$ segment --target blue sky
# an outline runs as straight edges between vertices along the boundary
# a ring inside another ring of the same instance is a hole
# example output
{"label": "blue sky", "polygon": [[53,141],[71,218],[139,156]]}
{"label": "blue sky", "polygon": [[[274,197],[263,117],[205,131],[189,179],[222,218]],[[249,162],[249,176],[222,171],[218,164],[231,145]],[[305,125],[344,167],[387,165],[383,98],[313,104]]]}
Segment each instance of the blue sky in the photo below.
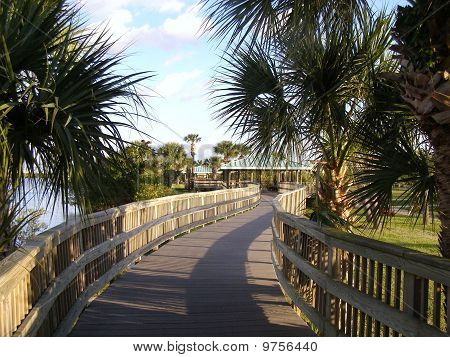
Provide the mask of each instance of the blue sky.
{"label": "blue sky", "polygon": [[[152,97],[147,99],[153,114],[162,124],[140,120],[137,124],[138,128],[162,142],[174,141],[181,142],[186,134],[197,133],[203,138],[198,157],[200,159],[211,154],[213,145],[219,141],[231,138],[224,127],[219,127],[218,122],[213,120],[213,111],[208,100],[209,83],[214,72],[214,67],[218,65],[220,52],[216,43],[209,42],[207,35],[201,36],[200,29],[202,22],[202,15],[196,0],[75,0],[83,5],[88,22],[93,25],[107,24],[114,37],[119,38],[116,50],[126,49],[129,56],[124,62],[123,71],[152,71],[157,76],[148,81],[142,91]],[[125,132],[125,138],[132,140],[141,138],[135,133]],[[374,0],[375,4],[380,8],[387,2]],[[406,2],[390,0],[388,6]]]}

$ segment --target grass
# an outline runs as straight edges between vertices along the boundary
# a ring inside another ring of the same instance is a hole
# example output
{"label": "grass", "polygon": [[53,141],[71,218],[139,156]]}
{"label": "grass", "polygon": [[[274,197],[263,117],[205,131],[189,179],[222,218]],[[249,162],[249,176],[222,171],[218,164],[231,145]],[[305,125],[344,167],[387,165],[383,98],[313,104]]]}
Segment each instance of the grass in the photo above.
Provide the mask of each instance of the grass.
{"label": "grass", "polygon": [[173,184],[172,187],[171,187],[174,193],[172,194],[176,195],[180,194],[189,193],[190,191],[186,189],[184,184]]}
{"label": "grass", "polygon": [[404,194],[405,190],[406,189],[394,188],[392,191],[392,205],[395,206],[402,206],[404,203],[404,198],[401,198],[402,194]]}
{"label": "grass", "polygon": [[438,256],[439,254],[438,242],[439,222],[431,223],[424,226],[420,224],[414,225],[410,218],[403,216],[394,216],[390,222],[386,226],[383,230],[378,230],[374,232],[370,230],[364,230],[360,232],[361,235],[384,242],[398,245],[407,248],[416,250],[424,253]]}
{"label": "grass", "polygon": [[[379,229],[375,231],[368,229],[364,229],[354,232],[357,234],[369,238],[388,243],[397,245],[418,251],[422,253],[440,256],[438,244],[438,233],[440,229],[439,221],[437,220],[424,226],[418,222],[415,226],[413,220],[406,216],[397,215],[392,217],[390,222],[385,226],[383,230]],[[306,210],[306,216],[312,213],[311,209]]]}

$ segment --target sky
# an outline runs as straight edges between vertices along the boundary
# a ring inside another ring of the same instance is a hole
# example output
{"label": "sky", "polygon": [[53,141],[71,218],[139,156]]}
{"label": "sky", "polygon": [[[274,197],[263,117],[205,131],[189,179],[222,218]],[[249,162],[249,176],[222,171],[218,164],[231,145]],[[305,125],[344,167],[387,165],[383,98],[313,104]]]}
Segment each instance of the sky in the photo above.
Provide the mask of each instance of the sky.
{"label": "sky", "polygon": [[[75,0],[83,6],[82,12],[91,26],[107,26],[117,42],[114,51],[124,51],[129,56],[123,61],[122,72],[130,72],[151,71],[155,76],[145,82],[145,86],[140,89],[147,98],[151,114],[157,121],[139,120],[136,126],[142,131],[153,137],[156,145],[170,141],[183,142],[183,137],[190,133],[198,133],[203,140],[199,146],[197,158],[202,159],[211,155],[213,146],[219,141],[233,139],[226,129],[213,119],[213,111],[209,99],[210,81],[214,74],[214,69],[219,65],[221,52],[217,43],[211,42],[207,35],[202,34],[201,29],[203,21],[201,9],[196,0]],[[127,131],[123,133],[126,140],[142,139],[141,135]],[[387,5],[391,7],[406,1],[388,0]],[[381,8],[386,1],[374,0],[376,6]]]}

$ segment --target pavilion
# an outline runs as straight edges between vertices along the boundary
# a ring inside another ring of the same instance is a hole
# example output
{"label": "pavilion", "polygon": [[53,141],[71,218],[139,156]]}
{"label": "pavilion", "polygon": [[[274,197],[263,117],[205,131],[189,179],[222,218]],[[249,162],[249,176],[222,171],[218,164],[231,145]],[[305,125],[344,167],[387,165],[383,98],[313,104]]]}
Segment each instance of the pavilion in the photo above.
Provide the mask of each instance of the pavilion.
{"label": "pavilion", "polygon": [[311,172],[313,169],[313,165],[300,161],[273,159],[275,158],[268,159],[256,156],[251,156],[246,158],[234,160],[221,166],[221,170],[223,174],[223,179],[227,186],[228,187],[232,187],[234,182],[238,184],[242,181],[257,182],[261,184],[263,179],[264,174],[270,173],[275,186],[280,182],[302,183],[302,172]]}

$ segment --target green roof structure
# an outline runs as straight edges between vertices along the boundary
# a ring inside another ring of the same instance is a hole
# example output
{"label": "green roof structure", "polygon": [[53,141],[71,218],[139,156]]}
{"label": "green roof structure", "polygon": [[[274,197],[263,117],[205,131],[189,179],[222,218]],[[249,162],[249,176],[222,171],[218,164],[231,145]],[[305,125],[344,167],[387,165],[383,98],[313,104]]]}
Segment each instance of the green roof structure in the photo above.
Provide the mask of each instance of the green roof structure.
{"label": "green roof structure", "polygon": [[222,171],[245,170],[258,170],[287,171],[285,170],[294,171],[310,171],[314,168],[312,165],[300,162],[292,161],[281,160],[272,158],[268,160],[264,158],[258,157],[248,157],[246,158],[234,160],[226,164],[222,165],[221,169]]}
{"label": "green roof structure", "polygon": [[202,165],[200,166],[195,166],[194,169],[194,174],[212,174],[212,170],[211,168],[207,166]]}

